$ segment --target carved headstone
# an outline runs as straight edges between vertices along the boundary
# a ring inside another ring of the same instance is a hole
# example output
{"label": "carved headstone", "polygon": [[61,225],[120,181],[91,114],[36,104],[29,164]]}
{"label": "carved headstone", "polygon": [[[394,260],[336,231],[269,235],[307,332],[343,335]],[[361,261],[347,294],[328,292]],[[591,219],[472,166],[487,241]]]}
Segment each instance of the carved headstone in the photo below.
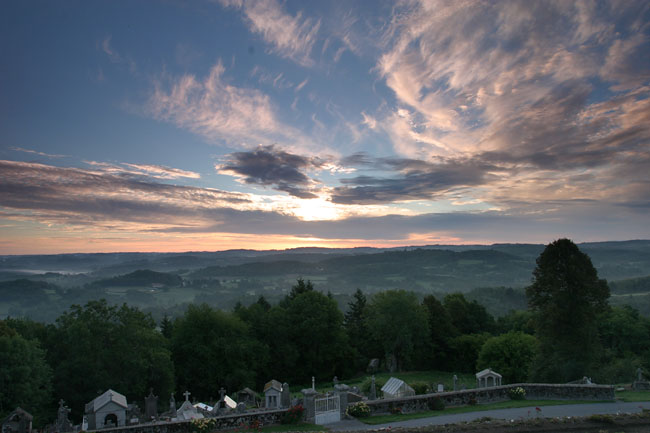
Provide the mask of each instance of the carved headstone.
{"label": "carved headstone", "polygon": [[378,358],[374,358],[370,360],[367,368],[367,372],[370,373],[374,373],[378,371],[380,363],[380,361]]}
{"label": "carved headstone", "polygon": [[56,427],[58,432],[62,433],[66,432],[70,432],[73,430],[72,425],[68,418],[68,414],[70,413],[70,409],[63,404],[65,403],[62,398],[59,402],[59,407],[57,411],[57,416]]}
{"label": "carved headstone", "polygon": [[174,395],[172,392],[169,403],[169,408],[171,416],[172,417],[176,417],[177,415],[177,411],[176,404],[174,396]]}
{"label": "carved headstone", "polygon": [[286,408],[290,407],[291,403],[291,395],[289,385],[286,381],[284,384],[283,382],[280,400],[280,404],[282,408]]}
{"label": "carved headstone", "polygon": [[236,412],[240,414],[245,413],[247,408],[246,404],[242,402],[241,402],[237,404],[236,408]]}
{"label": "carved headstone", "polygon": [[145,399],[145,417],[146,421],[154,420],[158,418],[158,396],[153,395],[153,388],[150,388],[150,393]]}
{"label": "carved headstone", "polygon": [[375,381],[375,377],[374,374],[371,378],[371,383],[369,393],[369,400],[376,400],[377,398],[376,385]]}

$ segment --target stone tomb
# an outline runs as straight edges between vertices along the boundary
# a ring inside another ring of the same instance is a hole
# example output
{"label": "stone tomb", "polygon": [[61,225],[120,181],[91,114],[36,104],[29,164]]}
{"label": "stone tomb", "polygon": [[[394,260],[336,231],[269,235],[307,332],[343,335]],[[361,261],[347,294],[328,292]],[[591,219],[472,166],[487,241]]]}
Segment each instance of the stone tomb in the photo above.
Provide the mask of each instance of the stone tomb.
{"label": "stone tomb", "polygon": [[502,386],[502,375],[494,371],[488,368],[476,373],[476,388],[482,388],[498,386]]}
{"label": "stone tomb", "polygon": [[3,433],[31,433],[32,429],[32,422],[33,418],[31,414],[19,407],[18,407],[13,411],[4,419],[0,423],[0,431]]}
{"label": "stone tomb", "polygon": [[276,380],[271,380],[265,384],[264,388],[265,400],[265,407],[268,409],[276,409],[281,407],[282,384]]}
{"label": "stone tomb", "polygon": [[85,405],[85,413],[88,424],[88,429],[92,430],[110,427],[124,426],[126,423],[126,413],[128,406],[127,401],[125,396],[110,389]]}

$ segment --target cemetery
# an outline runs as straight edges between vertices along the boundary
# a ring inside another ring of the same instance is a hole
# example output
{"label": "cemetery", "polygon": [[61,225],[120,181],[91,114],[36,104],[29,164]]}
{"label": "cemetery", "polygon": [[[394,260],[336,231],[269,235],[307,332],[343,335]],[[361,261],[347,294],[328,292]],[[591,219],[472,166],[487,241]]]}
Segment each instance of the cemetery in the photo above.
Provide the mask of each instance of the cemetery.
{"label": "cemetery", "polygon": [[[538,400],[614,400],[614,386],[590,384],[542,384],[524,383],[503,385],[498,381],[485,381],[485,376],[500,378],[498,373],[488,369],[476,374],[478,387],[468,389],[457,384],[457,376],[453,377],[454,389],[446,392],[441,384],[426,394],[416,395],[413,388],[397,377],[390,377],[378,393],[374,374],[367,394],[363,392],[356,386],[349,386],[334,378],[332,391],[320,391],[316,389],[316,380],[312,377],[312,386],[292,396],[289,385],[274,379],[265,384],[262,398],[253,390],[246,388],[234,393],[239,402],[228,396],[224,387],[219,389],[220,396],[217,401],[205,403],[190,400],[191,392],[185,390],[183,403],[177,405],[174,395],[170,395],[168,411],[159,412],[158,398],[151,389],[148,396],[144,397],[144,412],[136,404],[127,402],[126,397],[115,390],[109,389],[85,405],[83,423],[75,426],[68,420],[70,411],[61,399],[56,421],[42,431],[52,433],[88,431],[103,431],[117,433],[187,433],[197,431],[197,425],[209,426],[209,431],[230,430],[245,427],[285,423],[289,412],[299,420],[314,424],[325,425],[349,417],[348,406],[363,402],[369,415],[428,411],[438,406],[443,408],[506,401],[512,398],[512,389],[523,389],[526,398]],[[19,407],[2,422],[2,433],[32,433],[32,416]],[[639,375],[634,383],[639,383],[643,377]]]}

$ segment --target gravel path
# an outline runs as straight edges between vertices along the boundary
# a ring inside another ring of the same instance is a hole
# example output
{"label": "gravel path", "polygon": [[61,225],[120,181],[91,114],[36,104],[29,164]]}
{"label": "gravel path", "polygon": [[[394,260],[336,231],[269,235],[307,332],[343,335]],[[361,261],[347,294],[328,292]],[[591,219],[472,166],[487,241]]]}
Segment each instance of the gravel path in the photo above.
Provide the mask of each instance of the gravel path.
{"label": "gravel path", "polygon": [[631,403],[617,402],[610,403],[598,403],[550,406],[541,406],[539,413],[534,406],[521,408],[490,410],[457,414],[444,415],[433,417],[416,419],[377,425],[368,425],[356,420],[345,420],[325,426],[331,431],[375,430],[401,427],[419,427],[431,425],[451,424],[470,421],[485,417],[510,420],[527,419],[539,417],[553,418],[558,417],[582,417],[596,414],[639,413],[643,408],[650,409],[650,402],[635,402]]}

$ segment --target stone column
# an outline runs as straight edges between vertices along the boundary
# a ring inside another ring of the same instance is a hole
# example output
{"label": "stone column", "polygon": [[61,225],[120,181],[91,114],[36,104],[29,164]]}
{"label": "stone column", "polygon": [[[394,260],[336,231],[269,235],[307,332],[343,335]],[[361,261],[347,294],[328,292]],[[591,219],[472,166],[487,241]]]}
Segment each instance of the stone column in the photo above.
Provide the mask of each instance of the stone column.
{"label": "stone column", "polygon": [[344,419],[348,405],[348,393],[350,389],[349,385],[343,384],[337,384],[334,386],[335,392],[339,397],[340,409],[341,418]]}
{"label": "stone column", "polygon": [[315,398],[318,396],[318,392],[312,389],[308,388],[301,391],[304,397],[304,401],[303,404],[305,409],[304,414],[305,422],[310,423],[315,423]]}

